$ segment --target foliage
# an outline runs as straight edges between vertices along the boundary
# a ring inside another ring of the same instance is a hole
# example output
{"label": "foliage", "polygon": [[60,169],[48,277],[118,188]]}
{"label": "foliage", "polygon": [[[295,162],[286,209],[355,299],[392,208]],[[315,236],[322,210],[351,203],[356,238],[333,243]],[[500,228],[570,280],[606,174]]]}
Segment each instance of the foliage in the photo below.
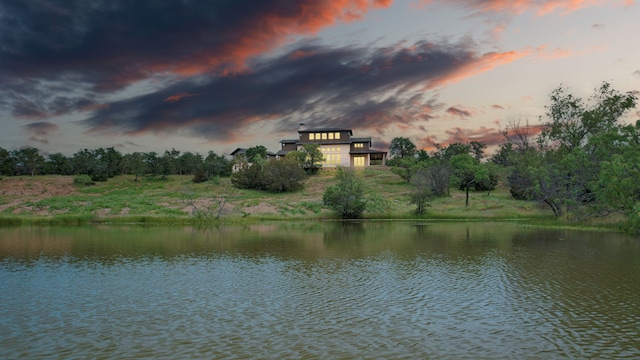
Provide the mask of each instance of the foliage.
{"label": "foliage", "polygon": [[202,183],[207,181],[208,179],[208,178],[204,170],[199,170],[195,172],[192,179],[192,182],[197,183]]}
{"label": "foliage", "polygon": [[83,175],[76,175],[73,180],[73,183],[77,185],[87,186],[94,185],[95,183],[91,178],[89,175],[81,174]]}
{"label": "foliage", "polygon": [[416,145],[409,139],[405,137],[396,137],[391,140],[390,147],[390,154],[392,158],[399,158],[401,159],[409,157],[413,157],[416,153]]}
{"label": "foliage", "polygon": [[363,182],[357,178],[353,170],[349,170],[338,166],[336,177],[337,183],[326,188],[323,197],[323,203],[337,214],[341,219],[354,219],[361,218],[366,208],[367,202],[365,196]]}
{"label": "foliage", "polygon": [[237,172],[232,175],[231,179],[232,183],[236,188],[245,189],[252,189],[273,192],[286,192],[295,191],[303,188],[306,174],[295,158],[286,158],[278,160],[273,159],[262,163],[255,163],[251,165],[244,163]]}
{"label": "foliage", "polygon": [[489,177],[489,170],[475,158],[468,154],[460,154],[458,155],[454,155],[451,159],[452,172],[454,180],[460,187],[466,191],[465,207],[468,206],[469,200],[469,190],[471,186],[480,181],[487,181]]}
{"label": "foliage", "polygon": [[306,179],[306,174],[296,159],[292,159],[284,158],[284,159],[268,161],[264,168],[263,177],[263,185],[265,190],[277,193],[294,191],[302,189],[304,186],[304,182]]}
{"label": "foliage", "polygon": [[321,164],[323,160],[324,156],[320,150],[320,144],[304,144],[300,151],[292,151],[287,154],[287,158],[293,158],[297,160],[302,166],[305,171],[309,174],[315,174],[322,166]]}
{"label": "foliage", "polygon": [[556,88],[550,95],[551,104],[547,108],[548,122],[543,124],[541,133],[536,139],[535,146],[530,145],[526,137],[527,131],[518,131],[521,127],[512,125],[510,134],[519,134],[520,143],[513,143],[508,159],[513,165],[513,172],[507,177],[513,197],[538,200],[548,205],[556,217],[562,216],[576,218],[600,216],[622,211],[632,220],[640,191],[634,167],[640,159],[638,155],[640,126],[622,125],[621,120],[636,104],[636,96],[632,93],[623,94],[615,90],[607,83],[603,83],[587,101],[576,97],[563,87]]}
{"label": "foliage", "polygon": [[247,149],[245,153],[245,157],[248,162],[254,162],[256,158],[262,159],[266,159],[267,157],[267,148],[261,145],[259,145]]}
{"label": "foliage", "polygon": [[412,189],[410,195],[410,203],[416,205],[416,214],[421,215],[425,213],[428,202],[433,196],[432,184],[429,169],[421,169],[412,176],[411,181]]}

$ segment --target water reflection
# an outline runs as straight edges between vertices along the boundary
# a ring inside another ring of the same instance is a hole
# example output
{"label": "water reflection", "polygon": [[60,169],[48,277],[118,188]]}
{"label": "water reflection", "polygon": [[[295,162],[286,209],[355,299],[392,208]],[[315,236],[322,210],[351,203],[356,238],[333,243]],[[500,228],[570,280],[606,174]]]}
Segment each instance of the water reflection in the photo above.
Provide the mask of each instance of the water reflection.
{"label": "water reflection", "polygon": [[211,227],[21,227],[0,229],[0,358],[85,357],[99,358],[142,357],[181,358],[538,358],[640,358],[639,326],[640,320],[640,243],[637,239],[618,234],[533,229],[507,223],[328,223],[273,223]]}

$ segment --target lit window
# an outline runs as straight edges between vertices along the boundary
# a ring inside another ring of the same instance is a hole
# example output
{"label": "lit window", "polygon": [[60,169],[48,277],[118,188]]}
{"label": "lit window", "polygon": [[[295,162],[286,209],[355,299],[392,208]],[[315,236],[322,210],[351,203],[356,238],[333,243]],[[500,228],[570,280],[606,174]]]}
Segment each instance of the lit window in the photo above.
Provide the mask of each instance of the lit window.
{"label": "lit window", "polygon": [[354,148],[363,148],[363,143],[355,143],[354,146]]}
{"label": "lit window", "polygon": [[333,140],[334,138],[334,133],[328,133],[328,139]]}
{"label": "lit window", "polygon": [[314,134],[313,133],[309,133],[309,140],[314,140]]}
{"label": "lit window", "polygon": [[340,133],[338,132],[336,132],[334,136],[336,140],[337,139],[340,139]]}
{"label": "lit window", "polygon": [[322,140],[326,140],[327,138],[327,133],[322,133]]}
{"label": "lit window", "polygon": [[320,133],[315,133],[315,140],[320,140],[321,138]]}

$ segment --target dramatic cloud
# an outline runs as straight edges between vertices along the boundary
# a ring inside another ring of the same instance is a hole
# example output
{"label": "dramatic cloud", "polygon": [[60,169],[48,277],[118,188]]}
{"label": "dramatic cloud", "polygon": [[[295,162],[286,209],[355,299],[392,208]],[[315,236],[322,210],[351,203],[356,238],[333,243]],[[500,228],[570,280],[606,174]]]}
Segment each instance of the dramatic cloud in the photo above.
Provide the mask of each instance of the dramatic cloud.
{"label": "dramatic cloud", "polygon": [[[507,0],[446,0],[447,3],[457,3],[466,8],[476,13],[501,13],[520,14],[528,11],[532,11],[539,15],[544,15],[556,12],[567,14],[583,8],[614,2],[620,3],[626,5],[630,5],[630,1],[594,0],[521,0],[517,1]],[[445,2],[445,0],[424,0],[423,3],[427,4],[439,2]]]}
{"label": "dramatic cloud", "polygon": [[34,135],[39,135],[41,136],[48,135],[53,132],[58,131],[59,128],[58,125],[48,122],[35,122],[37,123],[32,123],[22,126],[23,129],[30,133]]}
{"label": "dramatic cloud", "polygon": [[[15,117],[40,118],[73,112],[94,104],[96,94],[105,94],[122,89],[141,80],[210,73],[227,74],[246,70],[246,62],[250,58],[267,52],[299,35],[312,34],[339,21],[350,21],[358,19],[372,9],[389,6],[390,0],[318,0],[241,2],[237,1],[136,1],[116,0],[104,1],[62,0],[16,1],[0,0],[0,83],[4,84],[0,92],[0,106],[11,109]],[[51,98],[52,93],[65,94],[68,98]],[[75,98],[80,92],[82,99]]]}
{"label": "dramatic cloud", "polygon": [[199,76],[183,80],[158,91],[141,96],[111,103],[83,122],[93,132],[134,134],[181,132],[213,140],[232,142],[246,136],[245,128],[268,118],[277,130],[290,131],[300,121],[314,127],[368,128],[380,132],[391,124],[408,124],[431,119],[433,110],[442,105],[424,91],[489,69],[525,55],[516,52],[478,54],[467,44],[459,44],[419,42],[409,47],[398,46],[374,49],[355,47],[333,48],[305,41],[286,53],[269,59],[255,59],[247,64],[251,71],[230,76]]}

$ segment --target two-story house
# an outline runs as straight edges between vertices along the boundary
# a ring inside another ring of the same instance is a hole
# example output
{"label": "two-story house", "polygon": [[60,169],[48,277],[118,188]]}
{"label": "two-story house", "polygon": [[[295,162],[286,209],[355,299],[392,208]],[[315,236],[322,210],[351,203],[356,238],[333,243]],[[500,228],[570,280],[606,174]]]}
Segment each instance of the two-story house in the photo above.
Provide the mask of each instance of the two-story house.
{"label": "two-story house", "polygon": [[387,152],[373,149],[371,148],[372,142],[370,137],[353,137],[353,133],[351,129],[334,128],[319,128],[315,129],[302,129],[298,131],[299,139],[289,139],[281,140],[281,149],[275,154],[278,156],[285,156],[289,151],[300,150],[304,144],[318,144],[320,151],[324,154],[324,159],[322,163],[323,167],[349,166],[359,167],[368,166],[377,164],[384,165],[387,157]]}

